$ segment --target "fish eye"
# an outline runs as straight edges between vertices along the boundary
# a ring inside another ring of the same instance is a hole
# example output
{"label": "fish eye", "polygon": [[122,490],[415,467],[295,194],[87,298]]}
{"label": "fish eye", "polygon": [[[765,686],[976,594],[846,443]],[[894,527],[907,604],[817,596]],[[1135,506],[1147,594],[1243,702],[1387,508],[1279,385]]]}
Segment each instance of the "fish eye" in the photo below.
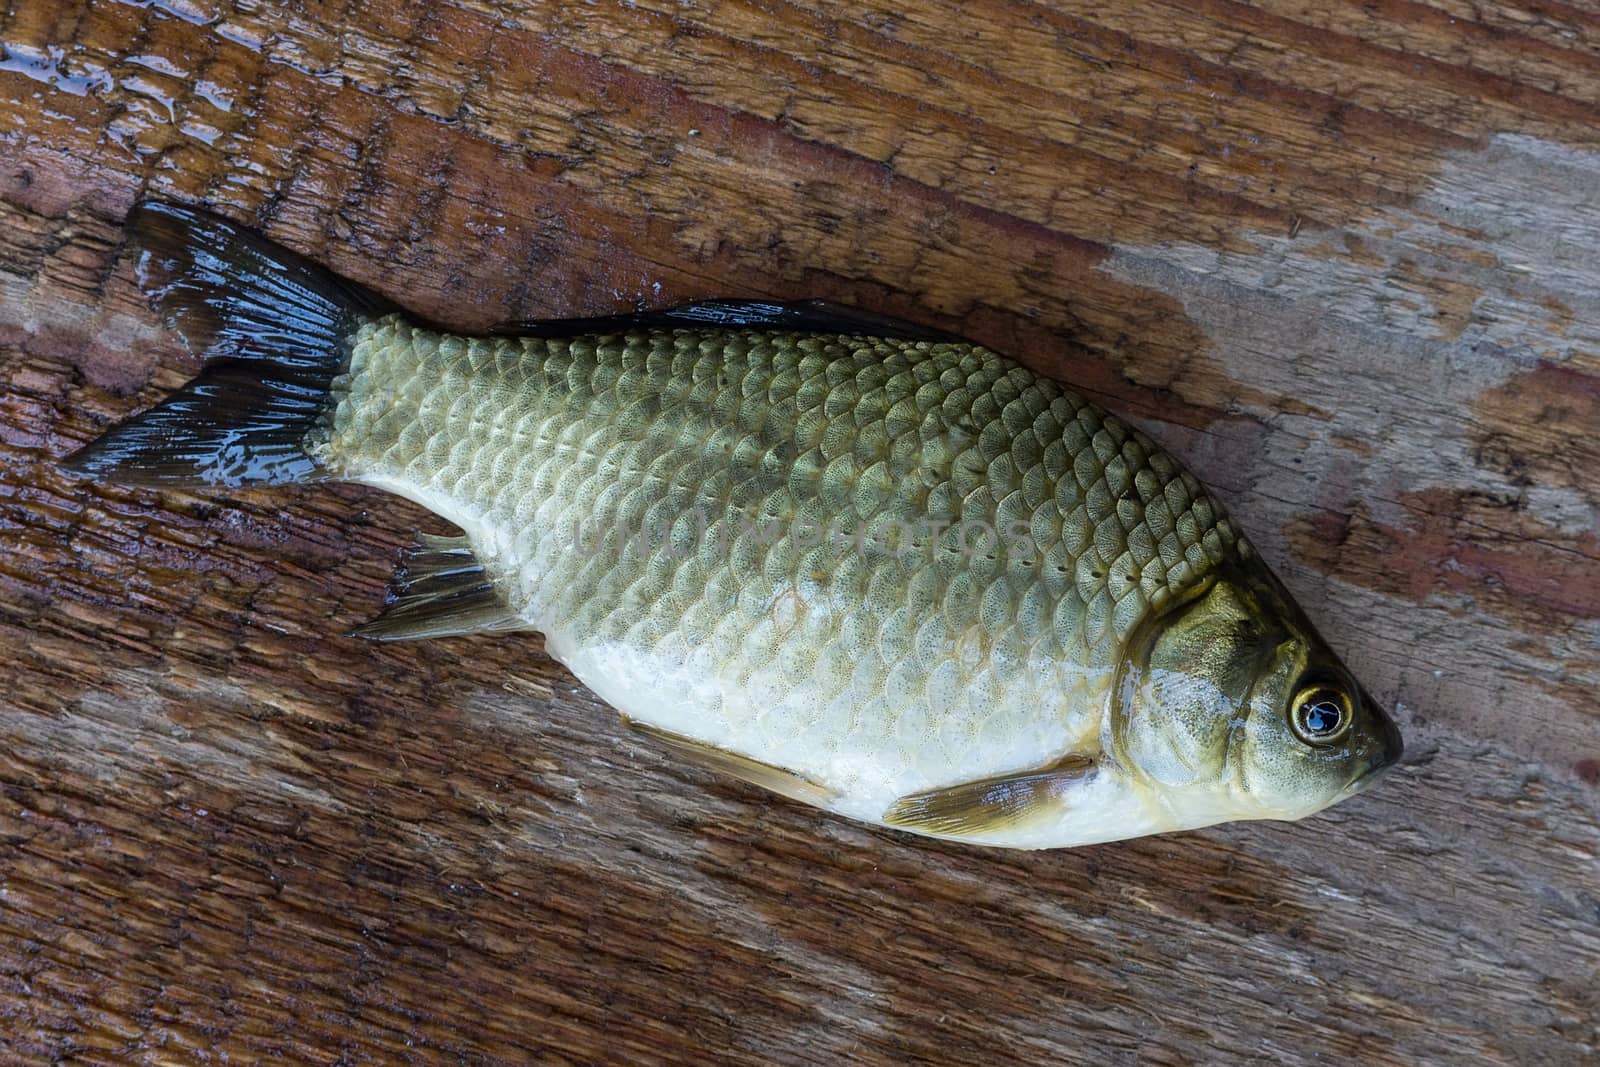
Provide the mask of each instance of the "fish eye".
{"label": "fish eye", "polygon": [[1325,683],[1304,688],[1295,696],[1289,721],[1296,735],[1307,744],[1322,746],[1336,743],[1348,733],[1354,718],[1350,697],[1341,689]]}

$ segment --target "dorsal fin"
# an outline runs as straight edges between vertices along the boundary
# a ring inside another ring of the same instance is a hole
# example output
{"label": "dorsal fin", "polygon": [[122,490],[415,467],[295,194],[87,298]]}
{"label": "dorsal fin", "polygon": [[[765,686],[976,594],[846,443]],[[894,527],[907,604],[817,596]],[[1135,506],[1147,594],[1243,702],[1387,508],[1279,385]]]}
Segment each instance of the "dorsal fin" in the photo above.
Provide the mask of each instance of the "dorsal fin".
{"label": "dorsal fin", "polygon": [[785,302],[733,299],[710,299],[683,304],[672,308],[627,314],[571,319],[515,321],[495,327],[493,334],[552,338],[647,329],[706,327],[751,330],[775,330],[837,334],[853,334],[909,340],[958,341],[962,339],[948,333],[885,315],[823,300]]}
{"label": "dorsal fin", "polygon": [[387,592],[384,611],[375,619],[351,631],[349,635],[379,641],[419,639],[493,631],[498,632],[526,628],[528,624],[518,616],[472,550],[466,537],[418,534],[418,544],[406,550]]}

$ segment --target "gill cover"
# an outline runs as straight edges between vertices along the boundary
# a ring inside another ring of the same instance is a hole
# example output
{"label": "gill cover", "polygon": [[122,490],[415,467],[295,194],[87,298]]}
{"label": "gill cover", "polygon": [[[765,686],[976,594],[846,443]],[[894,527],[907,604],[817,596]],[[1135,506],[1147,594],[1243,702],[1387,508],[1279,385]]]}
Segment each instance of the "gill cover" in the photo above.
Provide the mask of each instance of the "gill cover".
{"label": "gill cover", "polygon": [[1247,704],[1258,674],[1280,637],[1233,582],[1222,579],[1153,620],[1134,639],[1119,690],[1121,708],[1115,724],[1119,756],[1147,781],[1168,787],[1184,787],[1213,777],[1224,761],[1231,734]]}

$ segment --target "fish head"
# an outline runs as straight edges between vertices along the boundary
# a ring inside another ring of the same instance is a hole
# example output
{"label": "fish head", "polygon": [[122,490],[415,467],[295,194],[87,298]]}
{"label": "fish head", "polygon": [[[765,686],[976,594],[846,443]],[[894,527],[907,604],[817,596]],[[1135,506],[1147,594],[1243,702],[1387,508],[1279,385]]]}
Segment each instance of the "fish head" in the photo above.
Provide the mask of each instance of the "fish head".
{"label": "fish head", "polygon": [[1134,633],[1121,668],[1112,727],[1113,754],[1125,773],[1169,814],[1175,829],[1248,818],[1298,819],[1361,791],[1398,760],[1404,747],[1397,727],[1318,634],[1264,564],[1237,561]]}

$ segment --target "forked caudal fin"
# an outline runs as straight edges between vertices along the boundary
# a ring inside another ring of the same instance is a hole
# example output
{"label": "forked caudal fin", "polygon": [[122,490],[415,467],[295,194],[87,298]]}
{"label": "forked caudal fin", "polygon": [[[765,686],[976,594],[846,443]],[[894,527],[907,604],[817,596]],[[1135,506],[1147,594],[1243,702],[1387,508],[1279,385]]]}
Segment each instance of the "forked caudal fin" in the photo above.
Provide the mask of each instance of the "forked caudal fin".
{"label": "forked caudal fin", "polygon": [[363,320],[395,310],[380,297],[271,242],[197,208],[167,203],[144,203],[131,211],[127,225],[131,245],[138,250],[137,278],[168,324],[207,365],[193,381],[151,409],[125,421],[63,461],[65,469],[126,483],[231,485],[317,480],[321,465],[307,450],[307,439],[332,413],[330,386],[348,362],[350,338]]}

